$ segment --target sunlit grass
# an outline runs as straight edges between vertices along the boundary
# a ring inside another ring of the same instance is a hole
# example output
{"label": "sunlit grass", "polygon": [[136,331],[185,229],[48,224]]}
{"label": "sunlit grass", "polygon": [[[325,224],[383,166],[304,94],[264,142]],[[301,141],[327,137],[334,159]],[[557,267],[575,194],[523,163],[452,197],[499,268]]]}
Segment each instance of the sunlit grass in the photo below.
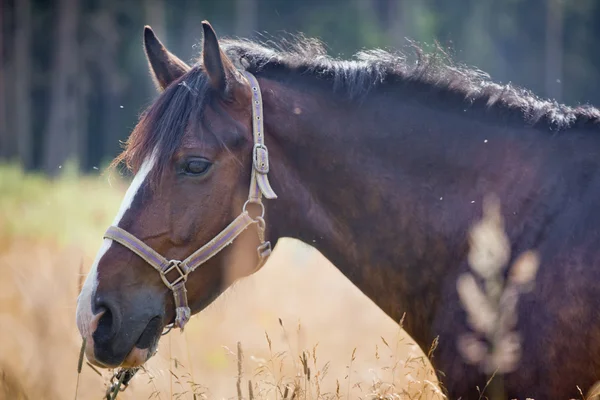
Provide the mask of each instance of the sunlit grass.
{"label": "sunlit grass", "polygon": [[103,231],[112,221],[122,198],[127,182],[115,173],[103,175],[98,174],[81,176],[68,165],[63,168],[63,174],[55,180],[50,180],[40,174],[26,173],[19,167],[14,165],[0,164],[0,243],[5,243],[10,240],[19,239],[50,241],[59,245],[76,244],[92,252],[98,247]]}
{"label": "sunlit grass", "polygon": [[[402,330],[369,301],[315,250],[293,241],[282,241],[266,266],[252,277],[242,280],[201,314],[192,318],[183,335],[175,330],[161,340],[158,354],[148,362],[118,399],[164,399],[237,398],[239,392],[244,399],[331,399],[335,398],[404,399],[438,399],[435,376],[425,356]],[[27,174],[13,165],[0,165],[0,334],[0,398],[59,399],[74,398],[81,339],[75,325],[75,306],[82,275],[86,273],[101,242],[102,234],[118,210],[127,182],[116,174],[93,174],[82,176],[66,165],[60,178],[50,180],[40,174]],[[102,370],[100,375],[83,363],[77,399],[99,399],[103,396],[113,371]]]}

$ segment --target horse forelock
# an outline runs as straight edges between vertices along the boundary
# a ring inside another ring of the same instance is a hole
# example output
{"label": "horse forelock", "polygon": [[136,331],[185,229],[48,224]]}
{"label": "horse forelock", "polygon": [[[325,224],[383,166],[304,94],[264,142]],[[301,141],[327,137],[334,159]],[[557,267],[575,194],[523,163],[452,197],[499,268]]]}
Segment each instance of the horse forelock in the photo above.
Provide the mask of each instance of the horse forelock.
{"label": "horse forelock", "polygon": [[200,66],[196,65],[191,70],[169,86],[142,114],[136,126],[125,144],[123,152],[114,160],[112,165],[115,166],[123,162],[130,171],[135,174],[139,171],[144,161],[151,157],[155,157],[155,165],[146,178],[150,187],[154,187],[159,181],[166,167],[179,147],[184,136],[189,129],[206,125],[203,119],[204,111],[213,99],[208,80]]}

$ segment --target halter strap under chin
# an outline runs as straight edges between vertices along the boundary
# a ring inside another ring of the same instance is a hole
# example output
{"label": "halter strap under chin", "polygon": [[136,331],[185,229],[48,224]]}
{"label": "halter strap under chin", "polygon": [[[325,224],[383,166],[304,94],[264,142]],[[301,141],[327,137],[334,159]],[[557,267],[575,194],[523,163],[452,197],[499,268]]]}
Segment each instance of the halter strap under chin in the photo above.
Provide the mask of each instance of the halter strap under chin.
{"label": "halter strap under chin", "polygon": [[[188,305],[185,284],[189,274],[218,253],[227,246],[251,225],[256,225],[259,239],[261,243],[257,249],[259,261],[255,271],[262,267],[271,253],[271,246],[269,241],[265,241],[264,234],[265,229],[263,197],[270,199],[278,198],[268,180],[269,165],[268,150],[264,143],[263,116],[262,98],[259,85],[255,77],[250,73],[244,70],[243,75],[249,80],[252,92],[252,121],[254,145],[253,150],[253,164],[248,199],[244,204],[240,215],[211,240],[184,260],[168,260],[130,233],[116,226],[110,226],[103,237],[113,240],[126,247],[146,261],[151,266],[158,271],[164,284],[173,292],[176,310],[175,326],[182,329],[191,317],[191,311]],[[251,202],[261,207],[261,215],[257,217],[251,217],[246,208]]]}

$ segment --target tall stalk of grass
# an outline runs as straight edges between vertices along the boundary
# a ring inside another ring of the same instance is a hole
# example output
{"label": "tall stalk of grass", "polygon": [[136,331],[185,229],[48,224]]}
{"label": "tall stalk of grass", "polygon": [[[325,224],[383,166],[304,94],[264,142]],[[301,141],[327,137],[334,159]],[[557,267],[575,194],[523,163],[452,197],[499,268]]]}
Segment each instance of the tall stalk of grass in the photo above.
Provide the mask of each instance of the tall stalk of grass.
{"label": "tall stalk of grass", "polygon": [[[511,253],[509,240],[505,233],[498,199],[492,195],[485,199],[483,206],[483,218],[473,226],[470,232],[470,249],[468,260],[471,272],[464,273],[457,279],[457,288],[461,303],[467,314],[467,321],[473,332],[461,335],[458,340],[458,348],[466,362],[479,367],[489,378],[487,388],[492,399],[505,399],[502,375],[514,370],[521,356],[521,339],[516,327],[518,319],[517,306],[519,295],[532,289],[539,262],[537,254],[533,251],[528,251],[520,255],[510,268],[505,279],[507,266]],[[482,396],[486,388],[481,391]]]}

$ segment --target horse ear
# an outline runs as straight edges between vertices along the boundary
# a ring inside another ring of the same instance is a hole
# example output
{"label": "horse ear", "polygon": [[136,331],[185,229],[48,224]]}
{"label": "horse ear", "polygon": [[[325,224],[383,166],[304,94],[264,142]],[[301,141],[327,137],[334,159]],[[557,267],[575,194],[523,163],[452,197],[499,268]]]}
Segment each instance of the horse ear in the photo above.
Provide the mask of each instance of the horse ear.
{"label": "horse ear", "polygon": [[226,99],[230,99],[234,97],[234,92],[239,88],[243,86],[240,76],[234,65],[221,49],[219,45],[216,33],[208,21],[202,21],[203,32],[204,32],[202,57],[205,71],[209,78],[212,87]]}
{"label": "horse ear", "polygon": [[156,36],[150,26],[145,26],[144,31],[144,47],[145,51],[155,83],[158,89],[162,91],[173,82],[191,69],[187,64],[168,51]]}

